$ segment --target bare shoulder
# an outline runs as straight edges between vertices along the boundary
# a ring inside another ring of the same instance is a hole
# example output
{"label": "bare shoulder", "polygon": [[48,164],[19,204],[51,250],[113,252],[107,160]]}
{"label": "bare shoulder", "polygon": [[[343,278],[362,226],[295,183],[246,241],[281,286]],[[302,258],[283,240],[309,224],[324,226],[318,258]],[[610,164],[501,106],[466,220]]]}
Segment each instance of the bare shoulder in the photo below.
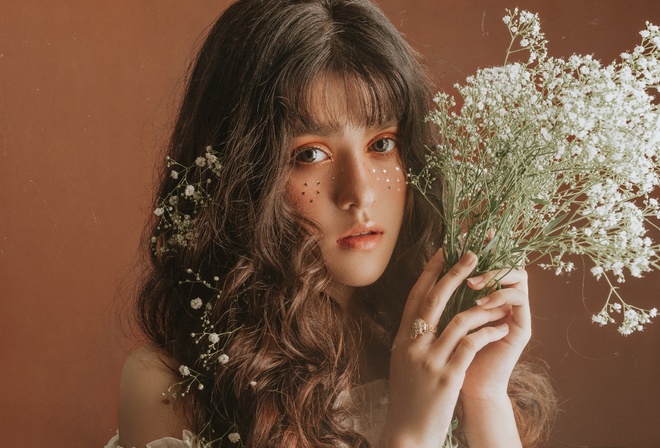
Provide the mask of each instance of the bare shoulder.
{"label": "bare shoulder", "polygon": [[186,427],[183,416],[173,404],[169,396],[162,393],[179,380],[172,370],[174,362],[157,348],[148,346],[144,346],[131,353],[125,362],[121,377],[119,413],[119,427],[120,445],[126,447],[143,447],[150,442],[166,436],[181,438],[182,432]]}

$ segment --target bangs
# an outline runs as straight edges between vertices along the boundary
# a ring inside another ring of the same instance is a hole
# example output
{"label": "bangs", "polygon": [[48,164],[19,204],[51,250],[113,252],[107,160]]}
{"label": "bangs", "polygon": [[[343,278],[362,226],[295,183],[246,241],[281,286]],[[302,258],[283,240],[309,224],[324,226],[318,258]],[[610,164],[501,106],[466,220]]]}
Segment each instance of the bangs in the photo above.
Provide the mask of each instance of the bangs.
{"label": "bangs", "polygon": [[294,79],[289,78],[281,87],[278,98],[284,106],[284,116],[282,121],[293,135],[312,133],[316,130],[336,130],[346,125],[369,128],[395,125],[399,123],[404,113],[405,106],[404,101],[407,96],[394,76],[389,77],[383,74],[361,73],[333,70],[310,76]]}

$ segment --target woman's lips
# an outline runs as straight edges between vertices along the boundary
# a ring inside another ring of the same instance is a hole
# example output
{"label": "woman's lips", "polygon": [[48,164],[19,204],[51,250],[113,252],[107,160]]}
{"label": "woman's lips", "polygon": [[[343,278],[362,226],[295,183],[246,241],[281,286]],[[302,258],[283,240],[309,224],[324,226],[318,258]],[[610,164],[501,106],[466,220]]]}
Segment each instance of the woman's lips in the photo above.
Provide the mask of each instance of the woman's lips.
{"label": "woman's lips", "polygon": [[358,228],[352,230],[336,241],[343,248],[353,250],[369,250],[374,248],[379,244],[382,239],[383,233],[380,229],[370,228]]}

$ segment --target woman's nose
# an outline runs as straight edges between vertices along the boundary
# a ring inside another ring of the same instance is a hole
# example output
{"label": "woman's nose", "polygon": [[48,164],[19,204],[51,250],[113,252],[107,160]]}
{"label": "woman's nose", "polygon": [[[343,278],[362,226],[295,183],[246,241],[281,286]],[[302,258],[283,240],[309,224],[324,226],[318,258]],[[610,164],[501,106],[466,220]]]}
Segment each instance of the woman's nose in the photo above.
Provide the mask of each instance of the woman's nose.
{"label": "woman's nose", "polygon": [[355,155],[351,155],[343,160],[338,165],[338,171],[335,175],[335,179],[337,202],[338,207],[343,210],[348,210],[352,207],[359,209],[367,209],[375,202],[375,189],[373,184],[375,177],[368,163]]}

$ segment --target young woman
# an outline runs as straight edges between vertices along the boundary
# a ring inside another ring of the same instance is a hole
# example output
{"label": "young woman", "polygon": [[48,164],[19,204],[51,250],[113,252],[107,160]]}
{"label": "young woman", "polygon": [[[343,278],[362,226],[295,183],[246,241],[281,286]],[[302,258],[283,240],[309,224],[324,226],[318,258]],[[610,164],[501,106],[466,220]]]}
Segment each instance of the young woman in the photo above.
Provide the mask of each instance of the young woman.
{"label": "young woman", "polygon": [[446,328],[435,329],[452,291],[466,279],[473,289],[488,288],[494,272],[471,278],[478,257],[469,252],[442,277],[442,226],[429,203],[406,184],[406,173],[420,170],[432,139],[423,119],[430,106],[430,85],[412,50],[381,12],[367,0],[238,0],[215,23],[195,60],[172,137],[159,191],[155,220],[149,232],[152,250],[151,264],[137,301],[137,321],[147,343],[128,358],[122,375],[119,432],[108,447],[183,447],[198,445],[264,447],[442,447],[454,416],[460,420],[455,437],[468,447],[533,446],[544,436],[554,403],[545,378],[518,361],[531,333],[525,271],[511,271],[477,306],[454,317]]}

